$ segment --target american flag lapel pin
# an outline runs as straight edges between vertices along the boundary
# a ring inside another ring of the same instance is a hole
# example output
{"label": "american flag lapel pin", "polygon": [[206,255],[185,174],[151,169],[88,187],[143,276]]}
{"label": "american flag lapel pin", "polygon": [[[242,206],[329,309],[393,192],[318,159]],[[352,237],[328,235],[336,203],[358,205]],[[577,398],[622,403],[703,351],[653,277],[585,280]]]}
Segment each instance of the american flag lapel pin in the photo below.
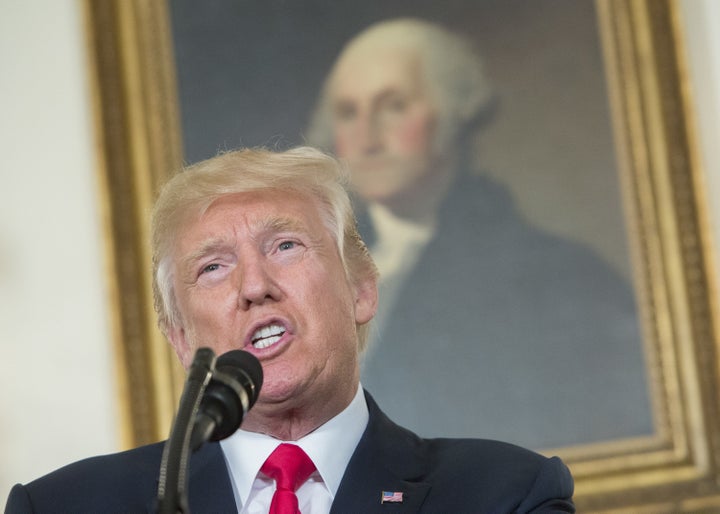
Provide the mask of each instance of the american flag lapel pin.
{"label": "american flag lapel pin", "polygon": [[382,491],[381,496],[381,503],[403,503],[403,492],[393,491]]}

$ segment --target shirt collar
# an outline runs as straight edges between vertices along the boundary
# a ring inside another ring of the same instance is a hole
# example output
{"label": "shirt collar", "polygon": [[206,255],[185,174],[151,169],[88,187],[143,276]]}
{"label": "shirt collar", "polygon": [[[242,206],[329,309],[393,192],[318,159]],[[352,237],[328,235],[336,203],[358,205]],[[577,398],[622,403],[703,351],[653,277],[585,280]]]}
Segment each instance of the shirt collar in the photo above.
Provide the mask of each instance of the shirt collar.
{"label": "shirt collar", "polygon": [[436,228],[436,221],[435,216],[429,216],[423,219],[411,219],[399,217],[384,205],[377,203],[370,203],[367,208],[370,218],[377,234],[377,238],[397,240],[398,238],[405,244],[415,243],[420,244],[426,243],[432,236]]}
{"label": "shirt collar", "polygon": [[[308,454],[329,491],[334,498],[351,457],[367,425],[369,417],[368,410],[362,387],[359,386],[355,397],[345,409],[312,432],[297,441],[289,441],[299,446]],[[240,500],[242,505],[246,504],[253,484],[263,463],[276,447],[283,442],[270,436],[240,429],[230,437],[220,442],[232,480],[235,493]]]}

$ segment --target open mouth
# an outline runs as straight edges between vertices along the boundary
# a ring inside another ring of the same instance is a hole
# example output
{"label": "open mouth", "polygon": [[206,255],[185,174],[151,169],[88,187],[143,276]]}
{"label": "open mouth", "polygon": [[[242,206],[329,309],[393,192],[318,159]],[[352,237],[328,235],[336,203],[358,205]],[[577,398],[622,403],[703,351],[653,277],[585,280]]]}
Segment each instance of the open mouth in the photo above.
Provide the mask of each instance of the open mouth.
{"label": "open mouth", "polygon": [[285,327],[279,324],[271,324],[260,328],[253,333],[251,340],[253,347],[259,349],[267,348],[280,340],[283,335],[286,331]]}

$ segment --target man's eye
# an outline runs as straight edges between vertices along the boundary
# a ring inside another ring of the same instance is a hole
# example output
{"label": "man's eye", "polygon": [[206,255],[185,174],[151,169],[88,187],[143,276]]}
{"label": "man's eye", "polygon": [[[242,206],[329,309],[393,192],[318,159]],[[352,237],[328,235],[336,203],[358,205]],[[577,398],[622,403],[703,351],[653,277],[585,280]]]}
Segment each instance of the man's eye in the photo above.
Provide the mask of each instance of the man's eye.
{"label": "man's eye", "polygon": [[279,244],[279,250],[282,251],[289,250],[295,247],[296,243],[292,241],[284,241]]}
{"label": "man's eye", "polygon": [[356,109],[351,105],[342,104],[337,106],[334,110],[335,121],[340,122],[347,122],[351,121],[355,119],[357,115]]}
{"label": "man's eye", "polygon": [[392,112],[399,113],[405,111],[407,107],[407,103],[404,99],[400,98],[391,98],[386,104],[387,109]]}
{"label": "man's eye", "polygon": [[214,263],[206,266],[201,270],[201,274],[209,272],[216,271],[220,267],[218,263]]}

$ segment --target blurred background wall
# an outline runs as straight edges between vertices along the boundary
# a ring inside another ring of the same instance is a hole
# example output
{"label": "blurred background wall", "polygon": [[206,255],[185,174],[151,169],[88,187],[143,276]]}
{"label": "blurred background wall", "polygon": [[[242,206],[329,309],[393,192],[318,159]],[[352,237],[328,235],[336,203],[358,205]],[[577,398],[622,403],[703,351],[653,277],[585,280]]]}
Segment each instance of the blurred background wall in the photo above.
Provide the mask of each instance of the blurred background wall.
{"label": "blurred background wall", "polygon": [[0,159],[0,460],[0,502],[3,506],[11,485],[19,481],[25,482],[73,460],[118,449],[117,417],[104,276],[103,239],[94,165],[92,123],[86,67],[84,30],[80,3],[73,0],[0,0]]}
{"label": "blurred background wall", "polygon": [[[0,211],[0,459],[0,505],[15,482],[26,482],[66,463],[89,455],[120,450],[117,408],[104,269],[102,218],[94,161],[91,106],[86,71],[85,45],[81,4],[75,0],[0,0]],[[680,0],[700,150],[706,175],[708,206],[715,241],[720,241],[720,27],[720,4],[711,0]]]}

